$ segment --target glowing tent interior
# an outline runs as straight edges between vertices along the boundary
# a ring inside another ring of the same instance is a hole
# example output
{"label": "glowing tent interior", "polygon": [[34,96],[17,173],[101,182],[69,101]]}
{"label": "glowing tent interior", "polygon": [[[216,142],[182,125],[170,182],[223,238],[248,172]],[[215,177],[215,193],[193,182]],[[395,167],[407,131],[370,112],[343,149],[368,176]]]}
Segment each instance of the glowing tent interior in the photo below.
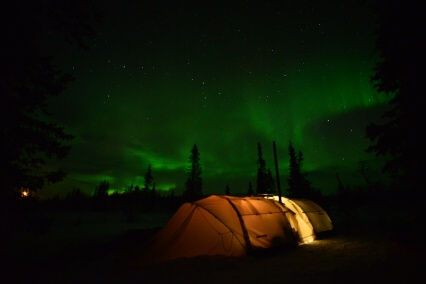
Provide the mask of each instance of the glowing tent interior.
{"label": "glowing tent interior", "polygon": [[[320,233],[328,232],[333,230],[333,225],[331,220],[329,216],[325,210],[320,206],[316,203],[310,200],[306,199],[292,199],[281,197],[281,200],[284,206],[294,213],[289,219],[291,223],[293,230],[297,233],[300,243],[307,243],[312,241],[316,239]],[[279,196],[273,196],[273,200],[279,201]]]}
{"label": "glowing tent interior", "polygon": [[[316,213],[304,209],[309,208],[321,209],[329,221],[328,215],[319,206],[312,202],[300,202],[288,203],[293,210],[275,200],[262,197],[239,197],[212,195],[206,198],[190,203],[184,203],[171,218],[165,226],[155,236],[144,259],[150,262],[156,262],[186,257],[192,257],[206,255],[243,256],[259,249],[270,248],[276,246],[296,246],[300,243],[315,239],[315,234],[321,230],[332,229],[331,220],[325,226],[320,218],[316,218]],[[320,220],[322,223],[315,227],[311,222]]]}

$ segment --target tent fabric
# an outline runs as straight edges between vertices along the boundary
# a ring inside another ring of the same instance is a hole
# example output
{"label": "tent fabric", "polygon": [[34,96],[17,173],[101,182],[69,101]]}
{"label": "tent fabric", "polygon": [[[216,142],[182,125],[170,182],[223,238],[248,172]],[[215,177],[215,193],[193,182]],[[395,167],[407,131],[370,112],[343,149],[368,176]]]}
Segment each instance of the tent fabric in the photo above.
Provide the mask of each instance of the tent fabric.
{"label": "tent fabric", "polygon": [[217,255],[234,256],[243,256],[249,254],[255,250],[269,248],[279,245],[290,246],[295,246],[315,240],[318,234],[333,229],[331,220],[325,211],[319,205],[312,201],[303,199],[290,199],[282,197],[282,203],[278,203],[278,195],[269,198],[261,197],[240,197],[216,195],[212,195],[206,198],[190,203],[184,203],[171,218],[168,222],[157,234],[150,245],[145,258],[151,262],[163,261],[186,257]]}
{"label": "tent fabric", "polygon": [[212,195],[206,198],[190,203],[183,204],[162,229],[156,235],[147,256],[151,261],[160,261],[186,257],[192,257],[206,255],[242,256],[248,254],[252,251],[261,248],[269,248],[275,245],[281,245],[296,246],[297,244],[288,216],[294,214],[276,201],[259,197],[239,197]]}
{"label": "tent fabric", "polygon": [[305,214],[313,227],[315,235],[323,232],[332,230],[333,228],[332,222],[329,216],[324,209],[317,204],[310,200],[302,199],[294,199],[292,200],[288,200],[298,205],[301,209],[303,214]]}
{"label": "tent fabric", "polygon": [[[306,199],[290,199],[285,197],[281,197],[281,201],[283,202],[284,206],[290,210],[295,214],[294,218],[290,220],[293,228],[297,233],[299,237],[301,243],[306,243],[315,240],[319,234],[333,230],[333,225],[331,219],[325,210],[320,206],[316,203],[310,200]],[[279,200],[279,196],[273,196],[273,199],[277,201]]]}

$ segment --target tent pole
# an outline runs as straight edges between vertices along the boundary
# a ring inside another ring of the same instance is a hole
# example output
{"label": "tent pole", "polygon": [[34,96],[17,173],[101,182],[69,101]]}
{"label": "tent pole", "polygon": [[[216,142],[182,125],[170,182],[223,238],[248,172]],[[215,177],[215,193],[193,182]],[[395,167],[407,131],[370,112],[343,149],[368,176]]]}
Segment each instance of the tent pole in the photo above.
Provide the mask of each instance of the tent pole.
{"label": "tent pole", "polygon": [[244,239],[246,247],[246,254],[249,255],[251,254],[252,250],[251,244],[247,229],[244,221],[241,214],[235,205],[229,198],[225,198],[229,203],[231,206],[235,211],[237,215],[241,226]]}
{"label": "tent pole", "polygon": [[276,145],[274,140],[273,142],[273,147],[274,153],[275,165],[276,175],[277,187],[279,199],[279,203],[282,204],[281,193],[280,183],[279,176],[278,162],[277,158]]}

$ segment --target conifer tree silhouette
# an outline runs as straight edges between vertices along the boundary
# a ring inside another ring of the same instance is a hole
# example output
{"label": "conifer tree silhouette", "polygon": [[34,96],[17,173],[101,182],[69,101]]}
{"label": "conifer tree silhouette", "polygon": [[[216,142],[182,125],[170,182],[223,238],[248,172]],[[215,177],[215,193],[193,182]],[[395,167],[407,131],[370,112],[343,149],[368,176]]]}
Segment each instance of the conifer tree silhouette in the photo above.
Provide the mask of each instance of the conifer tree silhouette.
{"label": "conifer tree silhouette", "polygon": [[202,188],[203,184],[201,175],[202,173],[202,168],[200,162],[200,156],[198,147],[195,143],[191,150],[191,154],[189,158],[189,163],[190,165],[188,169],[188,177],[186,183],[185,182],[186,189],[183,193],[184,197],[185,197],[191,201],[193,201],[202,196]]}
{"label": "conifer tree silhouette", "polygon": [[230,189],[228,185],[226,186],[225,195],[231,195]]}
{"label": "conifer tree silhouette", "polygon": [[144,176],[144,186],[143,190],[146,192],[150,190],[151,190],[151,186],[153,186],[154,182],[154,178],[152,174],[152,168],[150,163],[147,170],[147,171]]}
{"label": "conifer tree silhouette", "polygon": [[295,198],[307,198],[312,197],[314,192],[311,186],[310,181],[306,178],[306,174],[301,172],[303,171],[301,170],[303,163],[303,154],[300,150],[297,155],[295,149],[292,143],[293,142],[289,142],[288,150],[289,154],[289,176],[287,180],[288,186],[289,196]]}
{"label": "conifer tree silhouette", "polygon": [[386,173],[390,175],[396,188],[403,188],[413,194],[423,192],[423,162],[425,154],[425,147],[426,141],[423,132],[426,115],[421,91],[424,83],[424,64],[422,60],[424,52],[424,41],[415,28],[425,26],[425,21],[420,2],[395,0],[388,1],[382,0],[376,0],[375,4],[376,28],[376,37],[375,52],[382,58],[375,66],[373,75],[371,79],[376,90],[389,98],[390,109],[381,116],[385,121],[381,123],[372,122],[365,128],[366,136],[372,143],[365,151],[388,159],[382,169]]}
{"label": "conifer tree silhouette", "polygon": [[247,194],[247,196],[252,196],[254,195],[253,186],[252,188],[252,184],[253,183],[249,182]]}
{"label": "conifer tree silhouette", "polygon": [[271,194],[275,193],[275,189],[274,180],[272,176],[271,171],[266,166],[266,162],[263,158],[262,148],[260,143],[258,143],[258,161],[257,182],[257,186],[256,193],[259,194]]}
{"label": "conifer tree silhouette", "polygon": [[54,183],[62,180],[66,173],[60,168],[47,169],[45,166],[53,159],[60,160],[66,158],[70,149],[68,142],[73,139],[73,135],[67,134],[62,127],[56,124],[47,110],[47,103],[50,98],[60,95],[74,78],[70,74],[66,74],[55,65],[51,53],[46,56],[47,52],[41,44],[41,35],[49,33],[56,33],[64,38],[66,42],[74,44],[80,47],[87,47],[83,41],[88,37],[92,38],[97,34],[93,28],[94,24],[98,22],[94,7],[87,1],[77,0],[72,2],[48,0],[41,2],[23,0],[10,2],[2,14],[2,44],[0,48],[0,59],[2,66],[0,70],[0,92],[2,99],[0,106],[0,134],[2,138],[2,147],[0,147],[0,167],[2,171],[2,177],[0,181],[0,195],[15,196],[21,187],[27,187],[34,191],[41,189],[45,182]]}

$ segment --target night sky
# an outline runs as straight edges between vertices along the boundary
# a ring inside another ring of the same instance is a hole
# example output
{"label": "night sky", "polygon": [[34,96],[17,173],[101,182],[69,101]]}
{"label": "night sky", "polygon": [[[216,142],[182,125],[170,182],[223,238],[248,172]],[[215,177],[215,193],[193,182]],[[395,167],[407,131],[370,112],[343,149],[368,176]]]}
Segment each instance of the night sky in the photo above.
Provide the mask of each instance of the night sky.
{"label": "night sky", "polygon": [[102,180],[108,180],[112,189],[123,190],[131,185],[143,185],[143,176],[151,163],[157,189],[173,190],[177,196],[183,192],[191,147],[197,143],[203,169],[203,194],[224,194],[228,184],[232,194],[245,194],[250,181],[255,189],[257,169],[257,142],[261,143],[267,166],[275,173],[272,144],[276,141],[279,160],[281,186],[285,194],[288,171],[288,142],[292,142],[297,151],[302,150],[305,161],[303,168],[313,185],[327,195],[337,190],[336,172],[347,185],[363,184],[357,169],[360,159],[373,164],[375,157],[364,150],[371,143],[365,138],[364,129],[371,120],[377,121],[384,109],[386,97],[376,92],[369,81],[373,68],[378,59],[374,54],[374,21],[372,9],[362,1],[309,1],[103,1],[99,8],[104,17],[104,22],[95,27],[99,35],[88,43],[90,50],[86,51],[58,43],[54,34],[45,34],[46,53],[55,54],[55,61],[63,71],[73,74],[76,79],[61,96],[49,102],[54,120],[75,136],[69,156],[58,163],[68,174],[64,181],[41,191],[41,195],[50,196],[59,193],[62,197],[75,186],[90,195]]}

